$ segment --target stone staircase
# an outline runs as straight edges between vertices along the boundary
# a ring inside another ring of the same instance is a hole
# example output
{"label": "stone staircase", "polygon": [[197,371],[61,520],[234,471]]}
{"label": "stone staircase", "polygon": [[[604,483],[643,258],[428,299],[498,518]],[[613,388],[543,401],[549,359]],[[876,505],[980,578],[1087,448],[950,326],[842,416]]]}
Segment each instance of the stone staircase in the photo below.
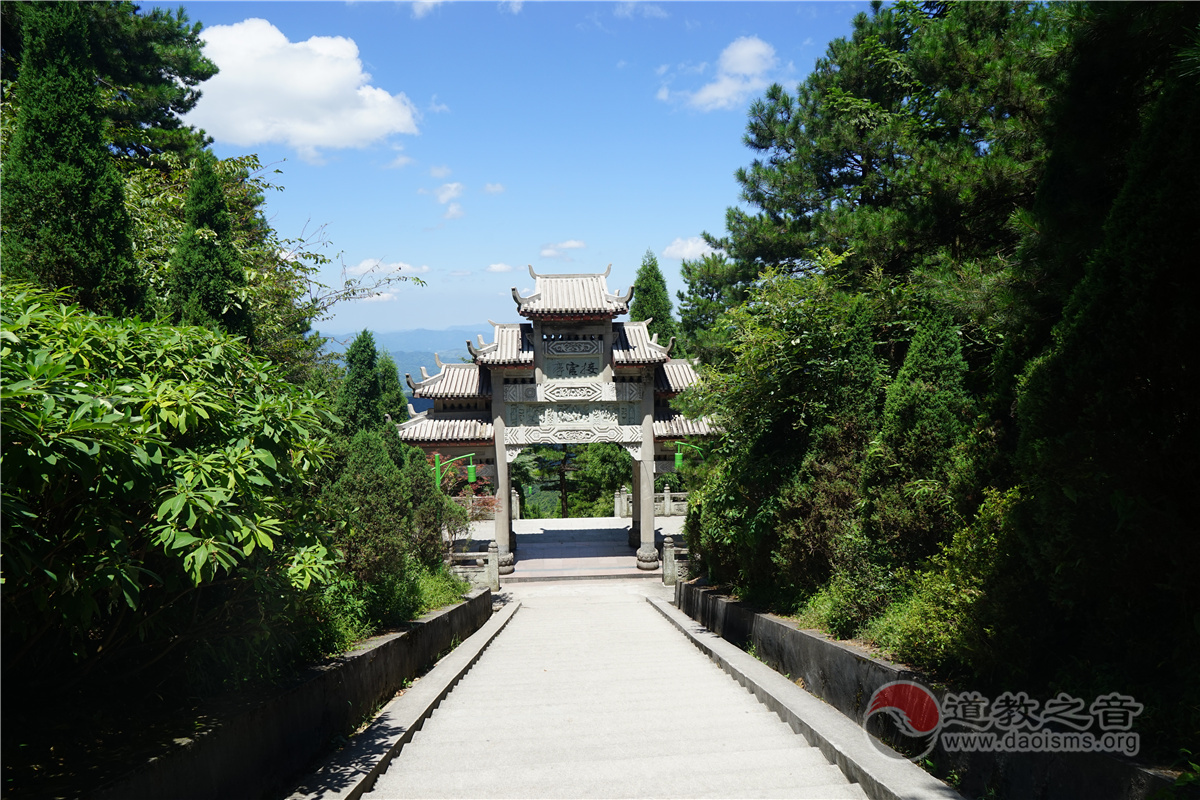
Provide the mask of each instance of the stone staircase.
{"label": "stone staircase", "polygon": [[527,584],[512,591],[523,606],[380,777],[368,798],[449,797],[536,798],[691,797],[866,798],[866,793],[693,646],[645,601],[647,592],[664,590],[648,581]]}

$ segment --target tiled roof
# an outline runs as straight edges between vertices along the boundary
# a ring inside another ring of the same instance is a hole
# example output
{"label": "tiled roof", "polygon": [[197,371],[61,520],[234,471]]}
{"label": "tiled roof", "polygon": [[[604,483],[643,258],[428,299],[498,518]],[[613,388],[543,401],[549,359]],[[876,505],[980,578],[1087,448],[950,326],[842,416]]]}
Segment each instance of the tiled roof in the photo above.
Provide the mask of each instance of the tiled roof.
{"label": "tiled roof", "polygon": [[675,409],[656,407],[653,425],[655,439],[676,439],[691,436],[709,436],[715,432],[709,422],[704,418],[697,420],[688,419]]}
{"label": "tiled roof", "polygon": [[606,280],[612,265],[604,273],[594,274],[537,275],[530,266],[529,271],[535,282],[534,292],[524,298],[513,286],[512,295],[517,304],[519,314],[528,317],[584,317],[605,316],[610,318],[628,312],[628,305],[632,295],[632,288],[624,295],[613,294],[608,291]]}
{"label": "tiled roof", "polygon": [[480,336],[478,345],[467,342],[468,350],[475,359],[477,364],[496,365],[533,365],[532,325],[528,323],[506,323],[502,324],[493,322],[494,330],[494,339],[492,343],[485,344]]}
{"label": "tiled roof", "polygon": [[683,359],[673,359],[655,368],[655,392],[669,394],[677,394],[698,381],[698,376],[690,362]]}
{"label": "tiled roof", "polygon": [[473,363],[462,363],[442,364],[439,373],[415,384],[407,373],[406,379],[413,392],[413,397],[428,398],[449,398],[490,397],[492,392],[490,371]]}
{"label": "tiled roof", "polygon": [[399,437],[403,442],[428,444],[435,443],[492,443],[494,439],[493,425],[490,420],[481,416],[444,418],[440,417],[431,417],[428,411],[397,425]]}
{"label": "tiled roof", "polygon": [[663,363],[669,361],[669,347],[657,343],[656,338],[652,339],[647,329],[647,321],[613,323],[614,334],[613,359],[616,366],[638,364]]}

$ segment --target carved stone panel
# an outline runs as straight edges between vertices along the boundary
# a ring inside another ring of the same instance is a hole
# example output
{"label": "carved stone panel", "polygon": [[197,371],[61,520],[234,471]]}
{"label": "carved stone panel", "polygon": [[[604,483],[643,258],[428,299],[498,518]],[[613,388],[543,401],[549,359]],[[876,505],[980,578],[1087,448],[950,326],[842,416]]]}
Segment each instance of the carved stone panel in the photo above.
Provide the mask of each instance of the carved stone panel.
{"label": "carved stone panel", "polygon": [[640,417],[632,418],[629,412],[630,407],[603,403],[550,403],[544,404],[514,403],[506,406],[506,426],[511,427],[533,427],[562,426],[584,428],[593,428],[621,424],[631,425],[640,422]]}
{"label": "carved stone panel", "polygon": [[[505,450],[506,463],[512,463],[522,451],[525,447],[519,446],[506,445]],[[508,437],[506,436],[506,442]]]}
{"label": "carved stone panel", "polygon": [[615,400],[629,402],[641,402],[643,394],[643,388],[641,383],[622,383],[614,385],[615,391]]}
{"label": "carved stone panel", "polygon": [[545,348],[546,355],[555,356],[600,355],[600,342],[595,340],[575,340],[573,341],[554,341],[546,343]]}
{"label": "carved stone panel", "polygon": [[506,403],[520,402],[525,401],[533,401],[537,400],[537,386],[530,384],[526,385],[518,384],[506,384],[504,387],[504,398]]}
{"label": "carved stone panel", "polygon": [[579,379],[598,378],[601,370],[601,360],[599,356],[582,356],[580,357],[562,357],[546,358],[544,366],[545,375],[550,379]]}
{"label": "carved stone panel", "polygon": [[577,401],[596,401],[604,399],[601,384],[595,383],[588,384],[556,384],[546,385],[544,389],[544,400],[552,402]]}
{"label": "carved stone panel", "polygon": [[637,441],[640,453],[641,426],[623,426],[613,424],[609,425],[598,425],[591,428],[546,426],[540,427],[506,427],[504,436],[506,445],[553,444],[565,444],[599,442],[630,443]]}

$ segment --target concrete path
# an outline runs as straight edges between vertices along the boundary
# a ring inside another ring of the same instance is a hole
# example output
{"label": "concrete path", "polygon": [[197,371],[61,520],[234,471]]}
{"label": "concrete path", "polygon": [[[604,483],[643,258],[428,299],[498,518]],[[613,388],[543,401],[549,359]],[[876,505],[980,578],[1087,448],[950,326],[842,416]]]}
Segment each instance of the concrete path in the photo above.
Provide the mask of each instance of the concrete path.
{"label": "concrete path", "polygon": [[[602,518],[540,519],[514,520],[513,525],[517,543],[515,568],[513,574],[501,576],[501,584],[548,580],[602,578],[652,578],[661,582],[661,570],[639,570],[636,565],[636,549],[628,546],[629,519],[611,517]],[[665,536],[672,536],[682,546],[681,528],[685,517],[656,518],[656,540],[660,545]],[[471,536],[475,547],[483,551],[494,536],[494,523],[489,520],[471,524]]]}
{"label": "concrete path", "polygon": [[696,797],[866,798],[859,785],[849,783],[841,772],[695,648],[645,600],[647,594],[669,598],[669,590],[652,580],[614,580],[519,584],[505,589],[522,607],[382,775],[367,797],[620,798]]}

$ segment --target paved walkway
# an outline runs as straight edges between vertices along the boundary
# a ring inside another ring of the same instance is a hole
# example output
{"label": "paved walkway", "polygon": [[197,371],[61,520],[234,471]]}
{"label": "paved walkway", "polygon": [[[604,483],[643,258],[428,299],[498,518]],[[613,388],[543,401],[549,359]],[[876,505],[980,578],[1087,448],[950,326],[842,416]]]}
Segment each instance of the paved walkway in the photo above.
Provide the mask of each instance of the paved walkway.
{"label": "paved walkway", "polygon": [[[636,549],[628,546],[629,519],[610,517],[602,518],[542,519],[514,520],[513,525],[517,543],[515,568],[513,574],[501,576],[501,584],[546,580],[600,578],[652,578],[661,582],[661,568],[654,570],[639,570],[636,565]],[[664,536],[671,536],[682,546],[681,528],[685,517],[656,518],[656,540],[661,545]],[[471,535],[476,547],[483,550],[494,537],[494,521],[472,522]]]}
{"label": "paved walkway", "polygon": [[669,590],[653,580],[611,580],[517,584],[504,590],[523,604],[509,623],[378,780],[368,798],[435,797],[549,798],[695,797],[866,798],[862,790],[702,654],[645,601],[648,594],[669,597]]}

